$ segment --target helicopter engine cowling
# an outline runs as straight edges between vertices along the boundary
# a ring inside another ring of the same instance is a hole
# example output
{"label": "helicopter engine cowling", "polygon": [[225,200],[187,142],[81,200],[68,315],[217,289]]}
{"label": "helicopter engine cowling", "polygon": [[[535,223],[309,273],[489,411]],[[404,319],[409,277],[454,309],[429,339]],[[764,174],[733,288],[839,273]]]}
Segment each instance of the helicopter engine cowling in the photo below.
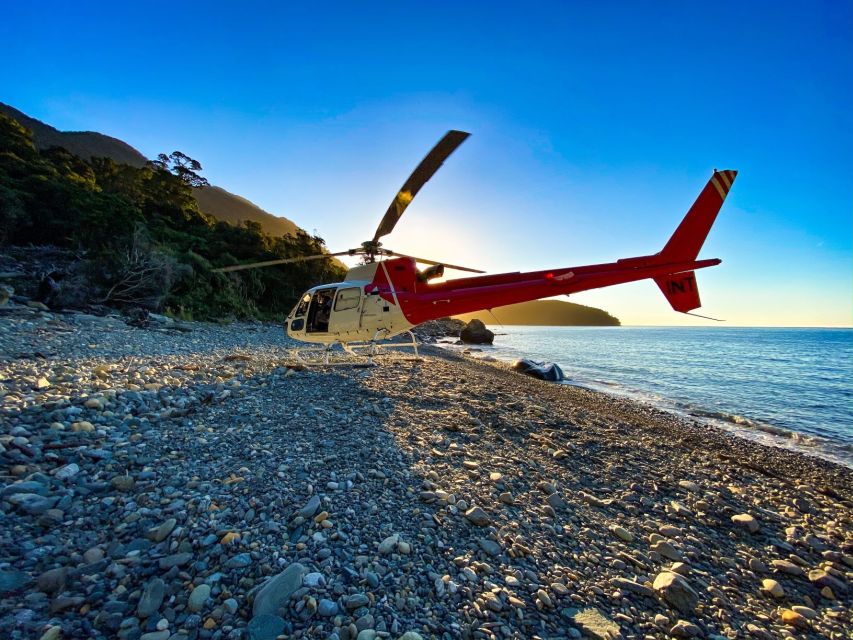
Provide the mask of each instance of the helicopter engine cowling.
{"label": "helicopter engine cowling", "polygon": [[444,274],[444,264],[437,264],[428,267],[418,272],[418,280],[422,282],[426,282],[433,279],[442,277]]}

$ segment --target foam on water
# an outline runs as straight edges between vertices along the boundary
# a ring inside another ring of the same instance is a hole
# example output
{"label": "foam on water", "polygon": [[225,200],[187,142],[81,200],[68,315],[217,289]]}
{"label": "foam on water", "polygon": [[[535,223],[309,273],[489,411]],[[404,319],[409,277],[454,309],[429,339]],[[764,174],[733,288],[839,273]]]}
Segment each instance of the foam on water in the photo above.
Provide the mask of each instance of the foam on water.
{"label": "foam on water", "polygon": [[641,401],[707,425],[711,425],[762,443],[795,449],[853,467],[853,329],[835,329],[598,327],[492,327],[497,334],[495,345],[473,355],[510,361],[522,357],[557,362],[566,372],[568,383]]}

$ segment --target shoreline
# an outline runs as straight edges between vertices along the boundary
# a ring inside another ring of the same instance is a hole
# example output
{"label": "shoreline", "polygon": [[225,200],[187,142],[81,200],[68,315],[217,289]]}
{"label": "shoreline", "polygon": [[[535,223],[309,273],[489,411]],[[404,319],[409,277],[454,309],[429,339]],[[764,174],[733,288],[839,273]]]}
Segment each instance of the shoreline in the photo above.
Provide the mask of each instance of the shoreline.
{"label": "shoreline", "polygon": [[[707,397],[702,401],[669,395],[666,390],[653,391],[648,386],[644,387],[637,380],[608,378],[606,369],[601,369],[596,373],[588,369],[581,373],[554,356],[549,357],[540,351],[533,356],[518,346],[508,347],[503,344],[494,345],[458,344],[451,337],[439,338],[432,344],[453,353],[469,352],[470,359],[490,358],[509,364],[520,358],[532,358],[536,360],[554,361],[564,369],[567,378],[560,384],[572,385],[654,407],[689,421],[725,431],[759,444],[783,448],[821,459],[853,469],[853,443],[837,435],[791,425],[781,426],[772,418],[763,417],[757,418],[744,407],[737,409],[731,401],[726,408],[719,408],[720,398]],[[544,327],[518,326],[522,329],[540,330]],[[597,327],[578,327],[583,331]],[[671,327],[659,327],[668,331]],[[778,412],[780,407],[771,407]]]}
{"label": "shoreline", "polygon": [[373,369],[288,369],[288,352],[294,345],[277,325],[255,323],[159,325],[140,330],[114,319],[20,309],[0,316],[1,445],[0,622],[17,638],[117,637],[132,640],[301,637],[345,640],[438,638],[715,637],[848,637],[853,629],[853,470],[828,462],[701,428],[655,408],[581,388],[543,382],[425,345],[423,362],[391,361]]}

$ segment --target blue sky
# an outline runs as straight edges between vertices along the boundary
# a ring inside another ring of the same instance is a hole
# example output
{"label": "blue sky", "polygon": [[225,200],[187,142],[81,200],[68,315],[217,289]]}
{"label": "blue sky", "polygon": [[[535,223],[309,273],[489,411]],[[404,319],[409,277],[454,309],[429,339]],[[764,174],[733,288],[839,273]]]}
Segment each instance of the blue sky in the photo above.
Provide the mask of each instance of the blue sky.
{"label": "blue sky", "polygon": [[[397,250],[500,271],[568,266],[654,252],[662,246],[715,167],[741,171],[701,256],[723,258],[723,265],[698,274],[704,313],[743,325],[851,325],[853,310],[853,5],[847,2],[485,3],[322,3],[310,8],[279,3],[41,3],[5,5],[0,26],[0,99],[63,130],[97,130],[125,140],[149,156],[178,148],[201,161],[210,180],[324,237],[332,249],[347,248],[370,237],[386,207],[412,168],[446,130],[457,127],[473,134],[418,196],[386,244]],[[645,282],[572,296],[573,301],[601,306],[629,324],[702,324],[671,311],[653,283]]]}

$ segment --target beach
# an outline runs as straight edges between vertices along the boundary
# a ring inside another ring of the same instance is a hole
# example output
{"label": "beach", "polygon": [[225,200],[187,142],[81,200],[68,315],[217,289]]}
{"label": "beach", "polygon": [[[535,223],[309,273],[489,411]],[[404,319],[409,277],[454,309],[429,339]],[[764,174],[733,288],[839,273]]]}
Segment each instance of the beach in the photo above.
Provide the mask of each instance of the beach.
{"label": "beach", "polygon": [[158,319],[138,328],[121,320],[9,304],[0,310],[0,620],[9,638],[317,638],[345,640],[441,638],[786,638],[849,638],[853,633],[853,470],[792,451],[767,447],[626,399],[524,377],[505,366],[425,347],[420,361],[389,357],[373,368],[305,368],[291,366],[293,344],[278,325],[258,323],[183,323]]}

